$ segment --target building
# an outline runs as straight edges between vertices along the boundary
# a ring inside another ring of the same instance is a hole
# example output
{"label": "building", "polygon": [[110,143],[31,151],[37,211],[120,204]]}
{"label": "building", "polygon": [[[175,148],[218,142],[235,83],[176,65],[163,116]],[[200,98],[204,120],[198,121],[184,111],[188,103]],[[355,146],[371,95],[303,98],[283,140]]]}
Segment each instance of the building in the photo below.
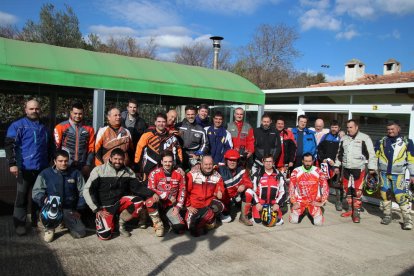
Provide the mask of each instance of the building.
{"label": "building", "polygon": [[388,120],[397,120],[401,124],[403,133],[414,140],[414,72],[401,72],[401,63],[391,58],[383,64],[383,75],[365,74],[365,65],[359,60],[353,59],[345,64],[345,80],[317,84],[304,88],[264,90],[266,97],[264,111],[276,116],[280,114],[287,118],[289,126],[295,126],[297,115],[304,114],[309,116],[311,126],[316,118],[323,118],[328,125],[330,120],[337,119],[343,127],[347,120],[353,118],[360,122],[360,129],[368,134],[375,140],[385,134],[385,125]]}

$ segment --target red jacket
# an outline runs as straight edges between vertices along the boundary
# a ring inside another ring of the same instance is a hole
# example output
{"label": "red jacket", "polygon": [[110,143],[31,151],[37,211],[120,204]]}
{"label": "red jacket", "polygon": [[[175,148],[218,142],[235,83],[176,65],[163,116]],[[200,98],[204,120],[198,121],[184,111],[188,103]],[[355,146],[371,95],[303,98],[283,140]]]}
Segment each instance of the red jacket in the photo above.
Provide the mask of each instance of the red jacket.
{"label": "red jacket", "polygon": [[163,207],[168,207],[173,205],[170,199],[175,196],[177,204],[176,206],[180,208],[184,206],[186,194],[186,188],[185,177],[177,170],[173,170],[170,176],[167,176],[165,171],[162,167],[154,169],[149,175],[148,180],[148,188],[155,192],[161,198]]}
{"label": "red jacket", "polygon": [[[227,124],[229,125],[228,126],[227,130],[231,133],[233,145],[233,148],[240,152],[240,147],[244,147],[246,151],[251,152],[249,153],[254,153],[254,140],[255,142],[253,129],[249,124],[249,129],[247,133],[247,135],[242,133],[243,124],[248,124],[243,122],[233,121],[235,122]],[[231,127],[233,123],[237,127],[237,136],[235,131]]]}
{"label": "red jacket", "polygon": [[186,206],[188,207],[201,208],[208,207],[213,199],[215,199],[218,192],[224,193],[224,186],[223,181],[219,173],[215,171],[209,176],[205,176],[201,171],[197,171],[193,172],[190,171],[187,175],[187,193]]}
{"label": "red jacket", "polygon": [[276,169],[270,175],[263,171],[263,174],[258,178],[256,192],[260,205],[267,204],[275,204],[275,203],[279,204],[279,202],[282,198],[285,193],[284,184],[284,179]]}
{"label": "red jacket", "polygon": [[293,134],[290,130],[286,129],[284,129],[280,131],[281,145],[281,153],[276,163],[276,167],[278,168],[282,167],[290,162],[294,162],[295,161],[296,149],[296,142]]}

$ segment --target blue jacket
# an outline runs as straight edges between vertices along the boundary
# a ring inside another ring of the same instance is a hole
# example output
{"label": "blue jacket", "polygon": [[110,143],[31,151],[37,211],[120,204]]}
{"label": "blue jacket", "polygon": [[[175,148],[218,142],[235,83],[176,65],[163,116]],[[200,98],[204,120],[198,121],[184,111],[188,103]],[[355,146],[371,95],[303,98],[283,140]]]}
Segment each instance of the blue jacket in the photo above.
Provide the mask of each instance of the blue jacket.
{"label": "blue jacket", "polygon": [[50,196],[59,196],[61,199],[62,205],[64,209],[80,209],[86,206],[82,193],[84,185],[84,180],[79,170],[70,168],[66,171],[62,172],[57,170],[53,167],[49,167],[40,173],[37,178],[32,191],[32,198],[39,206],[43,205],[45,197]]}
{"label": "blue jacket", "polygon": [[232,148],[232,141],[230,133],[223,127],[216,129],[212,126],[210,127],[206,127],[205,129],[209,143],[210,147],[210,152],[214,162],[216,164],[223,162],[224,162],[224,153],[228,150]]}
{"label": "blue jacket", "polygon": [[38,121],[33,121],[26,117],[24,117],[12,123],[8,129],[5,140],[5,144],[6,156],[9,162],[9,166],[17,166],[23,170],[41,170],[48,167],[48,154],[52,141],[47,128],[43,124]]}
{"label": "blue jacket", "polygon": [[[316,159],[317,150],[317,146],[315,136],[315,132],[307,128],[306,127],[303,131],[303,149],[302,153],[311,153]],[[296,128],[291,129],[295,139],[296,142],[298,139],[298,129]]]}

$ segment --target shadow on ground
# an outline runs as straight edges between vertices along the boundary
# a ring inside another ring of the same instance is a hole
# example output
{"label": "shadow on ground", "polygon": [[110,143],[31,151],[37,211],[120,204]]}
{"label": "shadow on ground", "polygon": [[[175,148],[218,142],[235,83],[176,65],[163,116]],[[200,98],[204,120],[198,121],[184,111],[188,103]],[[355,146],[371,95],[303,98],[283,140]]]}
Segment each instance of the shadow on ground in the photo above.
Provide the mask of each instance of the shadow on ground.
{"label": "shadow on ground", "polygon": [[[214,236],[215,229],[210,231],[206,234],[199,237],[192,237],[187,231],[185,235],[189,235],[189,240],[177,243],[173,245],[170,249],[171,255],[160,264],[151,271],[148,275],[152,276],[160,274],[163,270],[167,268],[178,256],[187,256],[192,254],[196,249],[199,242],[207,241],[209,245],[209,250],[213,251],[228,240],[230,239],[227,236],[221,237]],[[163,239],[163,241],[167,241],[173,239],[178,236],[173,233],[168,233]]]}
{"label": "shadow on ground", "polygon": [[9,219],[0,221],[0,275],[16,275],[20,276],[25,275],[65,275],[63,268],[54,252],[43,242],[35,230],[30,230],[26,236],[20,237],[16,236],[11,218]]}

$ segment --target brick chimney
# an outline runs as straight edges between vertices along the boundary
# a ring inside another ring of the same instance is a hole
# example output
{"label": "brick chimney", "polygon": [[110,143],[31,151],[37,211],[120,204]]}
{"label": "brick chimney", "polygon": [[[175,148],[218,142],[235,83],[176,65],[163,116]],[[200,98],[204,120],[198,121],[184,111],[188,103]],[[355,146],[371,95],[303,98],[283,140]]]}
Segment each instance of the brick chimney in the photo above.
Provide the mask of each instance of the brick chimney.
{"label": "brick chimney", "polygon": [[397,60],[390,58],[392,59],[388,59],[384,64],[383,69],[383,75],[390,75],[396,73],[400,73],[401,71],[401,64]]}
{"label": "brick chimney", "polygon": [[352,59],[346,63],[345,66],[345,82],[353,82],[364,76],[365,72],[365,64],[364,64],[360,61],[356,59]]}

